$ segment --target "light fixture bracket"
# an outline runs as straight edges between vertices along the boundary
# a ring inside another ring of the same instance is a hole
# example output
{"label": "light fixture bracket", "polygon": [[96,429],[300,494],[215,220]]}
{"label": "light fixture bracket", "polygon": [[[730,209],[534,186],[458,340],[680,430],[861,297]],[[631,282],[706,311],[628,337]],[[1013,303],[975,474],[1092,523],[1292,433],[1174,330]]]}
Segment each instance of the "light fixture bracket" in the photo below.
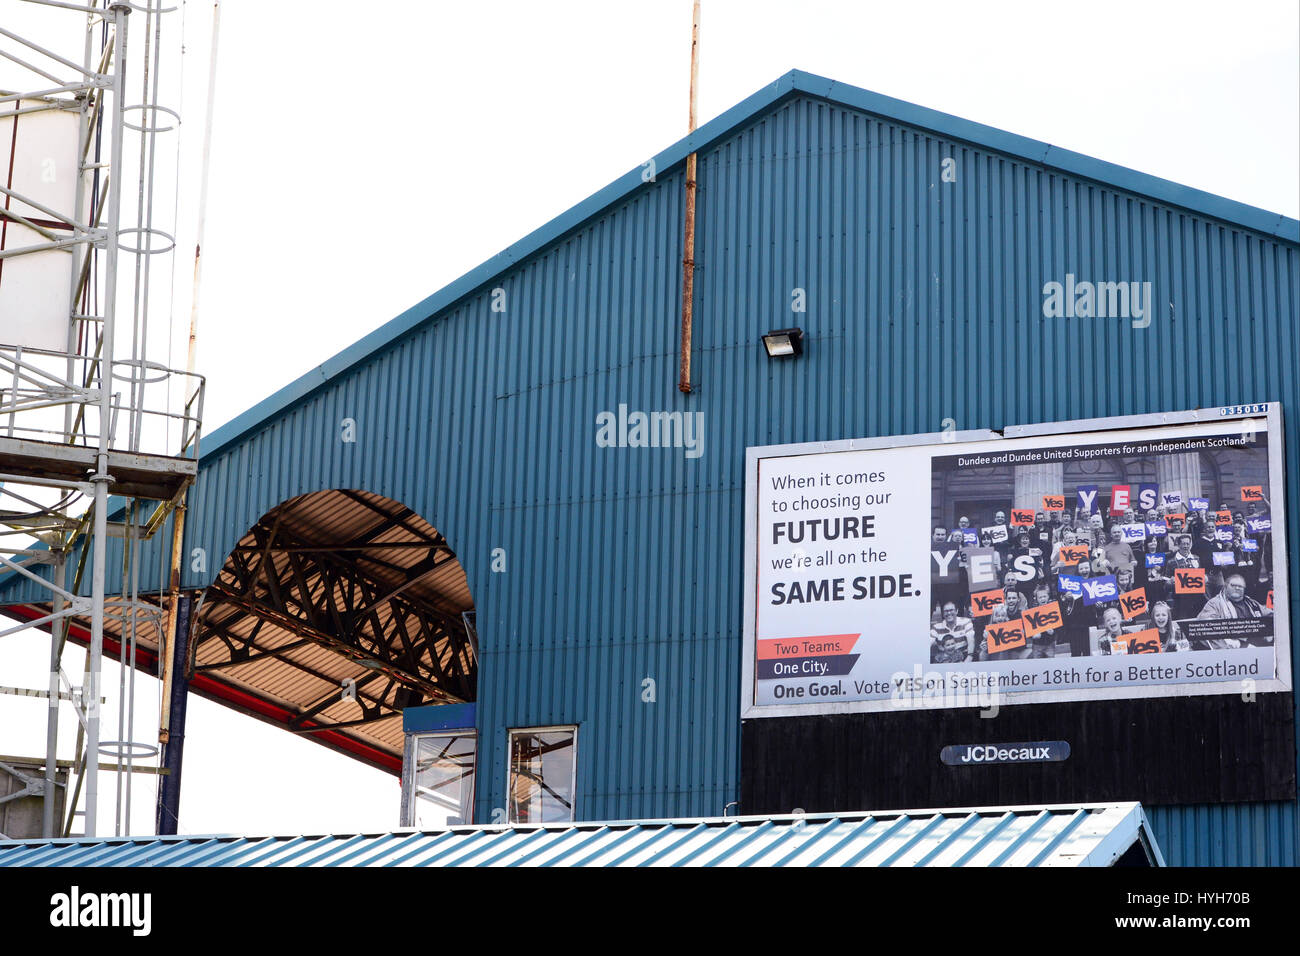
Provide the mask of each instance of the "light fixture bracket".
{"label": "light fixture bracket", "polygon": [[803,330],[799,328],[789,328],[770,331],[762,336],[762,341],[769,358],[794,358],[803,354]]}

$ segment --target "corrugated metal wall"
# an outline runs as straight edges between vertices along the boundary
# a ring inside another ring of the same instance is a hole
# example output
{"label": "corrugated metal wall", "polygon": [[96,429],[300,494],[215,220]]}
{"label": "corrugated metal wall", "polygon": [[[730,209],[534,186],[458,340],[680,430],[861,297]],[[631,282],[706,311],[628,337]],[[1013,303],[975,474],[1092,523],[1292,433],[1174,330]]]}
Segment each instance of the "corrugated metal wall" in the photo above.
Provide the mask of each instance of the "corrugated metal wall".
{"label": "corrugated metal wall", "polygon": [[[441,313],[390,348],[335,378],[264,428],[204,462],[187,537],[209,554],[208,575],[187,574],[188,585],[206,585],[240,535],[261,515],[288,497],[324,488],[364,488],[407,503],[443,532],[462,559],[478,607],[481,644],[479,820],[504,804],[506,728],[579,723],[578,813],[581,819],[717,815],[737,793],[741,627],[743,451],[749,445],[936,431],[947,417],[962,429],[1265,401],[1285,403],[1288,472],[1300,465],[1299,248],[1277,240],[807,96],[796,96],[700,154],[695,337],[696,395],[676,391],[683,182],[680,165]],[[1295,804],[1153,809],[1159,842],[1171,864],[1300,863]],[[1068,274],[1099,281],[1152,281],[1157,306],[1146,330],[1119,319],[1043,319],[1042,287]],[[598,448],[595,416],[619,407],[704,413],[704,451],[692,460],[680,449]],[[761,332],[793,324],[807,330],[807,354],[797,362],[770,362],[757,342]],[[1290,541],[1300,541],[1295,483],[1288,493]],[[356,443],[340,441],[344,418],[356,420]],[[505,289],[505,312],[491,311],[493,286]],[[504,549],[505,572],[488,570],[497,548]],[[940,178],[944,159],[954,159],[955,183]],[[791,313],[796,288],[806,296],[806,313]],[[655,702],[643,702],[643,679],[654,679]]]}

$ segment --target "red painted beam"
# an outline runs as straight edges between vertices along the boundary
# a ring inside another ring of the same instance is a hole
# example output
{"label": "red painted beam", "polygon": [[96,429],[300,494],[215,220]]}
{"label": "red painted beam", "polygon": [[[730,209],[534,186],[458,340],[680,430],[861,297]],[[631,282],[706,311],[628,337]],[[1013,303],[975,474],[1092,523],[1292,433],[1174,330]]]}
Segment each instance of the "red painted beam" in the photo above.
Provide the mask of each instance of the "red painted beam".
{"label": "red painted beam", "polygon": [[[209,671],[195,674],[190,681],[191,690],[203,697],[220,702],[238,711],[284,728],[297,716],[293,711],[212,677]],[[308,736],[316,742],[395,775],[401,773],[401,758],[358,739],[333,730],[320,730]],[[38,607],[29,605],[7,605],[0,608],[4,613],[29,621],[46,616],[48,612]],[[157,652],[138,646],[136,652],[137,670],[157,676]],[[69,638],[79,646],[89,647],[90,631],[75,623],[69,621]],[[107,657],[120,662],[121,642],[106,632],[104,636],[104,652]],[[314,721],[308,721],[303,726],[307,728],[327,726]]]}

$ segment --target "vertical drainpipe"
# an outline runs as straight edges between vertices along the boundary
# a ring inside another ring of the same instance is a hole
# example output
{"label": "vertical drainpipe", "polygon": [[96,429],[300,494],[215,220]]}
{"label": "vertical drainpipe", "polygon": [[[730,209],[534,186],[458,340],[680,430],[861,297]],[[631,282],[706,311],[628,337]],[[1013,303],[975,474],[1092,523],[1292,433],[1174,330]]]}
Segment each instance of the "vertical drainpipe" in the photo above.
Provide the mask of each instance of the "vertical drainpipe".
{"label": "vertical drainpipe", "polygon": [[[60,617],[53,622],[50,631],[51,643],[48,685],[45,784],[42,819],[42,835],[49,840],[60,835],[55,832],[55,814],[57,771],[57,738],[61,688],[59,678],[61,655],[67,627],[67,618]],[[52,579],[58,582],[59,588],[69,589],[66,552],[60,547],[53,550],[54,560]],[[55,592],[53,599],[53,610],[57,615],[64,610],[64,599],[61,593]]]}
{"label": "vertical drainpipe", "polygon": [[[692,337],[692,320],[694,265],[697,154],[693,151],[687,156],[685,194],[685,221],[683,271],[679,390],[684,393],[692,392],[691,359]],[[700,18],[700,0],[694,0],[693,9],[689,119],[689,131],[693,133],[696,128],[698,53]]]}
{"label": "vertical drainpipe", "polygon": [[176,623],[175,638],[171,643],[170,669],[171,673],[170,698],[163,703],[170,714],[170,727],[167,740],[161,746],[162,756],[161,767],[164,772],[159,778],[156,811],[156,833],[160,835],[173,835],[177,833],[187,699],[189,683],[186,666],[191,633],[193,596],[183,592],[176,598]]}

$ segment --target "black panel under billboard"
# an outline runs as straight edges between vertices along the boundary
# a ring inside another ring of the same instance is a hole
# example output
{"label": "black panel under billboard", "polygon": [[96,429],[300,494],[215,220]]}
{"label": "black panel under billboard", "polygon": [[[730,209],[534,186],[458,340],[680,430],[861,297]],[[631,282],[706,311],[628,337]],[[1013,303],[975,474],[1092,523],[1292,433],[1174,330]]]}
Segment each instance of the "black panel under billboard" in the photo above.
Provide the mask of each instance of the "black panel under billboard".
{"label": "black panel under billboard", "polygon": [[[742,721],[741,812],[747,814],[836,811],[1140,800],[1144,805],[1294,800],[1297,786],[1292,693],[1268,693],[1248,702],[1235,695],[1108,700],[1006,706],[992,719],[981,718],[978,710],[913,709],[885,712],[755,719]],[[1025,743],[1067,741],[1071,755],[1062,762],[947,766],[939,758],[944,746]]]}

